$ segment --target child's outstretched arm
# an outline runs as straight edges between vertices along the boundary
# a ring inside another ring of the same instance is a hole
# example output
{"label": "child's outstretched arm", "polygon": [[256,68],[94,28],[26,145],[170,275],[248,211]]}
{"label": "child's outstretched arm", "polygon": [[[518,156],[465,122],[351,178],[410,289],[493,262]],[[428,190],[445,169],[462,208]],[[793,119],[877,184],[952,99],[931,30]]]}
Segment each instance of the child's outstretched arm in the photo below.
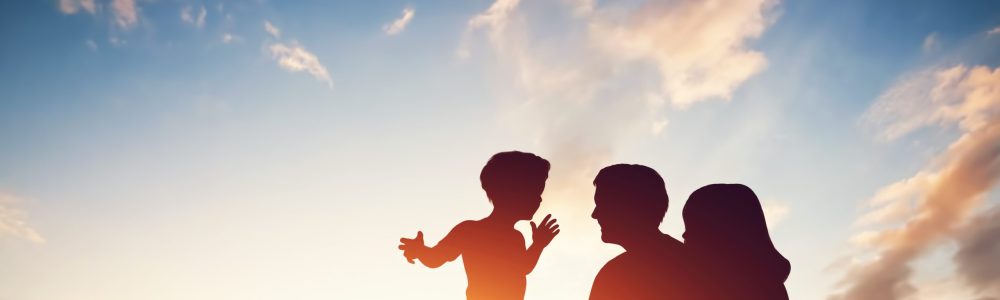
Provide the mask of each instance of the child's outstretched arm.
{"label": "child's outstretched arm", "polygon": [[416,238],[412,239],[404,238],[400,239],[399,249],[404,251],[403,254],[411,264],[417,259],[426,266],[432,268],[436,268],[447,262],[455,260],[461,253],[461,241],[464,240],[463,235],[465,222],[458,225],[435,246],[431,247],[425,246],[422,232],[418,231]]}
{"label": "child's outstretched arm", "polygon": [[538,226],[533,222],[530,223],[532,228],[532,245],[527,250],[527,255],[525,269],[525,274],[530,273],[536,265],[542,251],[560,231],[555,219],[550,220],[551,214],[549,214],[542,220]]}

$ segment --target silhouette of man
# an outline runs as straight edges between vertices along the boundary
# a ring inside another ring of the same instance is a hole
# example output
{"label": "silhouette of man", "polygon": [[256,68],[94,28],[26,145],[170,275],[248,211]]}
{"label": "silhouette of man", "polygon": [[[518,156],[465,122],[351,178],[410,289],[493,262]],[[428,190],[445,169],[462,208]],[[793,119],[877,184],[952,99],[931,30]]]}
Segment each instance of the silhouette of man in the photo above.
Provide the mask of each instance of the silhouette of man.
{"label": "silhouette of man", "polygon": [[642,165],[618,164],[603,168],[593,181],[596,187],[594,199],[596,206],[591,216],[600,224],[603,242],[622,246],[625,251],[604,265],[594,280],[590,296],[590,300],[617,299],[691,299],[689,281],[682,243],[659,230],[659,226],[665,215],[668,205],[668,197],[663,180],[655,170]]}
{"label": "silhouette of man", "polygon": [[547,160],[530,153],[511,151],[498,153],[489,160],[480,175],[481,184],[494,208],[490,215],[482,219],[464,221],[455,226],[436,246],[429,247],[424,244],[422,231],[414,239],[402,238],[399,248],[410,263],[417,259],[427,267],[436,268],[462,255],[468,282],[467,299],[474,300],[494,299],[501,300],[523,300],[526,289],[526,276],[534,269],[543,250],[559,232],[559,227],[549,214],[538,224],[530,222],[532,229],[532,245],[526,249],[523,235],[513,227],[519,221],[530,220],[540,207],[550,165]]}

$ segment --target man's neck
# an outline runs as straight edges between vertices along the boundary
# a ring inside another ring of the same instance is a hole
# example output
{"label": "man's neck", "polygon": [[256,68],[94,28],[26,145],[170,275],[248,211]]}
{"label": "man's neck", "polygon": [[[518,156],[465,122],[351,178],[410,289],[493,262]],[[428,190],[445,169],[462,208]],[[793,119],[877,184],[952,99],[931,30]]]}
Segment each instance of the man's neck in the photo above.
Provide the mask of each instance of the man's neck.
{"label": "man's neck", "polygon": [[662,233],[658,228],[649,230],[632,232],[627,238],[619,243],[627,252],[642,252],[651,249],[657,248],[662,242],[662,240],[666,234]]}

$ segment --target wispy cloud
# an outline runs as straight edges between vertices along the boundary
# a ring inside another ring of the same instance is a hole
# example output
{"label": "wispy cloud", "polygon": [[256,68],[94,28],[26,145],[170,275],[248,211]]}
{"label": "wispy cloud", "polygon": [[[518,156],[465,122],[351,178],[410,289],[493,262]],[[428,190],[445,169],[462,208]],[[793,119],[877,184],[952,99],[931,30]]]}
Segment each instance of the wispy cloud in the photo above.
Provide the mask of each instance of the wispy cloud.
{"label": "wispy cloud", "polygon": [[[580,206],[568,203],[585,196],[572,193],[587,190],[586,182],[621,149],[633,141],[661,133],[667,124],[664,111],[670,103],[681,106],[712,99],[725,99],[746,80],[764,68],[766,60],[763,54],[749,49],[747,44],[761,34],[771,22],[767,15],[776,2],[763,0],[695,1],[650,2],[636,7],[607,3],[600,6],[587,0],[562,1],[551,11],[522,11],[519,0],[497,0],[482,12],[469,18],[456,52],[459,58],[468,59],[475,55],[491,55],[512,97],[501,105],[501,122],[532,140],[553,160],[553,175],[551,205]],[[565,22],[549,28],[565,30],[564,34],[549,32],[543,35],[534,33],[532,17]],[[651,64],[654,76],[649,77]]]}
{"label": "wispy cloud", "polygon": [[[307,72],[315,78],[326,83],[332,90],[333,82],[326,67],[320,62],[316,55],[309,51],[303,46],[294,41],[289,43],[279,42],[271,43],[267,49],[269,53],[276,61],[281,68],[291,72]],[[268,21],[264,21],[265,30],[271,35],[276,38],[280,38],[280,29],[275,26]]]}
{"label": "wispy cloud", "polygon": [[[995,187],[1000,179],[1000,122],[1000,68],[994,69],[984,66],[969,67],[958,65],[950,68],[936,68],[918,72],[907,76],[881,96],[866,115],[866,124],[874,124],[884,130],[883,137],[896,138],[910,133],[919,128],[933,126],[957,127],[962,133],[942,154],[915,175],[884,188],[871,201],[889,205],[901,200],[914,203],[912,212],[904,215],[901,226],[865,231],[863,238],[876,254],[875,259],[855,265],[844,277],[845,291],[831,299],[872,300],[902,299],[917,291],[910,281],[914,272],[912,263],[930,249],[949,239],[957,227],[969,219],[974,210],[982,204],[985,193]],[[879,215],[894,215],[890,220],[897,219],[900,215],[875,213],[876,217],[866,216],[872,224],[884,218]]]}
{"label": "wispy cloud", "polygon": [[992,30],[987,31],[987,34],[990,36],[996,35],[1000,34],[1000,26],[996,27],[991,29]]}
{"label": "wispy cloud", "polygon": [[85,39],[85,44],[87,47],[93,51],[97,51],[98,50],[98,46],[95,41],[91,39],[87,39],[86,41]]}
{"label": "wispy cloud", "polygon": [[180,17],[183,22],[194,26],[198,28],[204,28],[205,22],[207,15],[207,11],[204,5],[200,6],[196,17],[193,13],[193,6],[184,6],[181,10]]}
{"label": "wispy cloud", "polygon": [[909,178],[889,185],[882,188],[871,198],[867,201],[867,205],[870,211],[858,219],[855,223],[856,226],[869,226],[879,224],[891,224],[902,220],[911,215],[920,197],[926,193],[927,187],[933,186],[936,181],[937,175],[925,172],[920,172]]}
{"label": "wispy cloud", "polygon": [[137,23],[139,18],[136,4],[134,0],[112,0],[111,5],[115,23],[120,29],[130,29]]}
{"label": "wispy cloud", "polygon": [[402,15],[397,19],[390,23],[384,25],[382,29],[388,35],[395,35],[403,31],[407,26],[414,16],[415,12],[413,8],[407,7],[402,11]]}
{"label": "wispy cloud", "polygon": [[660,135],[664,130],[668,124],[668,120],[664,117],[660,117],[660,118],[654,121],[651,125],[651,133],[654,135]]}
{"label": "wispy cloud", "polygon": [[958,249],[955,253],[954,260],[957,266],[956,270],[960,278],[976,292],[984,296],[1000,297],[1000,268],[995,267],[1000,260],[1000,206],[995,206],[982,212],[959,230]]}
{"label": "wispy cloud", "polygon": [[127,44],[127,40],[114,36],[110,36],[108,39],[109,44],[113,45],[111,46],[119,47],[123,46]]}
{"label": "wispy cloud", "polygon": [[663,94],[675,105],[683,107],[695,102],[717,98],[728,99],[736,88],[750,77],[764,69],[768,61],[763,54],[749,48],[748,41],[759,37],[772,22],[766,14],[777,2],[765,0],[741,1],[693,1],[655,2],[646,3],[626,22],[598,18],[590,23],[597,44],[620,59],[653,62],[659,69]]}
{"label": "wispy cloud", "polygon": [[90,14],[95,14],[97,10],[97,6],[94,0],[59,0],[59,8],[62,13],[67,14],[74,14],[80,11],[80,9]]}
{"label": "wispy cloud", "polygon": [[784,221],[791,211],[791,208],[785,203],[774,200],[767,200],[762,203],[762,207],[766,222],[767,228],[774,228],[779,224]]}
{"label": "wispy cloud", "polygon": [[230,33],[224,33],[221,38],[221,41],[226,44],[228,44],[240,41],[242,39],[238,36],[234,35]]}
{"label": "wispy cloud", "polygon": [[264,24],[265,31],[275,38],[280,37],[280,30],[269,21],[265,21]]}
{"label": "wispy cloud", "polygon": [[1000,269],[995,264],[1000,261],[1000,206],[981,212],[959,231],[958,250],[954,256],[957,275],[978,294],[985,296],[1000,297]]}
{"label": "wispy cloud", "polygon": [[929,53],[934,51],[940,48],[940,43],[937,32],[933,32],[926,36],[922,44],[922,49],[924,53]]}
{"label": "wispy cloud", "polygon": [[303,71],[308,73],[318,80],[325,82],[331,88],[333,88],[333,82],[326,68],[320,62],[316,56],[300,45],[294,43],[289,45],[279,43],[270,45],[269,50],[273,58],[277,61],[279,66],[284,69],[293,72],[299,72]]}
{"label": "wispy cloud", "polygon": [[0,239],[7,238],[16,238],[38,243],[44,243],[45,239],[41,235],[28,225],[26,221],[27,215],[24,211],[14,208],[16,204],[21,202],[20,199],[8,193],[0,192]]}

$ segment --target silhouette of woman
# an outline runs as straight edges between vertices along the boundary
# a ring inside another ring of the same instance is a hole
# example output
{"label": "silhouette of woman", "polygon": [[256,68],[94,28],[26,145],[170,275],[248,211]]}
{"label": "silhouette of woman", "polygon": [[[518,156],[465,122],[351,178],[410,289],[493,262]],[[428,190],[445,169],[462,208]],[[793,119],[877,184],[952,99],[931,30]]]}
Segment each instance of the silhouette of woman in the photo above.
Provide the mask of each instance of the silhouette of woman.
{"label": "silhouette of woman", "polygon": [[790,272],[790,263],[775,248],[769,236],[760,201],[751,189],[741,184],[711,184],[693,192],[682,211],[685,224],[684,246],[694,263],[692,271],[698,280],[698,286],[705,299],[750,300],[788,300],[784,284]]}

